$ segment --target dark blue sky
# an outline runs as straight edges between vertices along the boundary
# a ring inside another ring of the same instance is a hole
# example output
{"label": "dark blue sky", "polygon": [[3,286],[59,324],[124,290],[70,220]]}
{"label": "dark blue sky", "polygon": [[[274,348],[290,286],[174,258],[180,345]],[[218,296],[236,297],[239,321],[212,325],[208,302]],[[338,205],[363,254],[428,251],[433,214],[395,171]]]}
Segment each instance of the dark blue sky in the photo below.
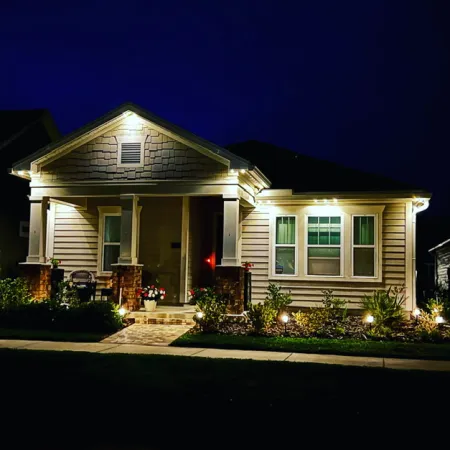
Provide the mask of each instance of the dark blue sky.
{"label": "dark blue sky", "polygon": [[89,1],[85,3],[53,1],[3,3],[0,7],[0,108],[50,108],[62,132],[69,132],[125,101],[132,101],[206,138],[223,145],[242,140],[257,139],[287,147],[299,152],[340,162],[346,165],[391,176],[433,190],[435,197],[430,212],[450,214],[450,207],[446,209],[449,187],[450,60],[449,1],[415,0],[360,1],[221,1],[126,1],[118,2]]}

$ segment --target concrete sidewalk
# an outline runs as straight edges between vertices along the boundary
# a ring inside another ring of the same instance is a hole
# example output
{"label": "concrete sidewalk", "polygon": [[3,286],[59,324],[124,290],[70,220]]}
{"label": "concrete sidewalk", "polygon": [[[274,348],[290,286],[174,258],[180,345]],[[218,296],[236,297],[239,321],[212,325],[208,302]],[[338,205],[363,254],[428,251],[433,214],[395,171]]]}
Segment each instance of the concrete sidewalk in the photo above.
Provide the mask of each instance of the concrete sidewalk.
{"label": "concrete sidewalk", "polygon": [[419,360],[349,356],[280,352],[214,349],[178,347],[169,347],[127,344],[98,343],[62,342],[19,340],[0,340],[0,349],[16,349],[62,351],[74,351],[111,354],[132,354],[190,356],[225,359],[227,358],[272,361],[283,361],[297,363],[312,363],[395,369],[432,371],[450,371],[450,361]]}

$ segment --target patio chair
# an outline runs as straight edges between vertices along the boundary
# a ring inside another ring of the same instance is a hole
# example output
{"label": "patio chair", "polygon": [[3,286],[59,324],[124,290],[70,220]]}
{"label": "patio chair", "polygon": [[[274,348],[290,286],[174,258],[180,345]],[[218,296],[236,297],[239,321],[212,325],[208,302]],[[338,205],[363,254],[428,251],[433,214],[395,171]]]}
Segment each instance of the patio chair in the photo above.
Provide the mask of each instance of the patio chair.
{"label": "patio chair", "polygon": [[75,270],[70,273],[68,278],[73,284],[77,289],[79,298],[81,302],[86,302],[91,300],[95,300],[96,292],[96,287],[97,283],[94,275],[92,272],[85,270]]}

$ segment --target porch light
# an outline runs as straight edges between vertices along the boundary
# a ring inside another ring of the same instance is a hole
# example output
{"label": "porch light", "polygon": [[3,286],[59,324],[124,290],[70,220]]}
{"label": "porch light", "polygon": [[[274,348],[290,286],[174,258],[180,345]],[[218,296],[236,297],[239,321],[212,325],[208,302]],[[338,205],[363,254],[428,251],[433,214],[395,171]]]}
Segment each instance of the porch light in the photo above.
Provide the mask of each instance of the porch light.
{"label": "porch light", "polygon": [[419,315],[420,317],[421,312],[419,308],[415,308],[413,312],[413,316],[417,318]]}
{"label": "porch light", "polygon": [[435,320],[437,324],[441,324],[444,323],[444,318],[441,316],[437,316]]}
{"label": "porch light", "polygon": [[124,316],[127,312],[125,308],[121,307],[118,311],[120,316]]}
{"label": "porch light", "polygon": [[196,314],[196,316],[198,319],[202,319],[204,315],[202,311],[198,311]]}
{"label": "porch light", "polygon": [[372,324],[374,321],[374,316],[372,315],[368,315],[366,318],[366,322],[370,324]]}

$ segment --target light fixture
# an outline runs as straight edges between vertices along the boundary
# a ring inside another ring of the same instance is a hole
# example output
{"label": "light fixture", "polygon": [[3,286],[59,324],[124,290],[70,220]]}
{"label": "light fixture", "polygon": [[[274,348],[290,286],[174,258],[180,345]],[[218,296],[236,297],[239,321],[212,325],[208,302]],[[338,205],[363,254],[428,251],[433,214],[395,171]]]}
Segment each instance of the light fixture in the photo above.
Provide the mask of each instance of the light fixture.
{"label": "light fixture", "polygon": [[245,169],[241,169],[240,172],[242,174],[243,174],[247,171]]}
{"label": "light fixture", "polygon": [[413,312],[413,316],[417,318],[419,315],[420,317],[421,312],[419,308],[415,308]]}
{"label": "light fixture", "polygon": [[444,323],[444,318],[441,316],[437,316],[435,319],[435,320],[437,324],[441,324]]}
{"label": "light fixture", "polygon": [[198,319],[202,319],[204,315],[202,311],[198,311],[196,314],[196,316]]}
{"label": "light fixture", "polygon": [[370,324],[372,324],[374,321],[374,316],[372,315],[368,315],[366,318],[366,322]]}
{"label": "light fixture", "polygon": [[285,330],[285,334],[287,334],[287,324],[289,320],[289,316],[287,314],[283,314],[281,318],[281,319],[284,324]]}
{"label": "light fixture", "polygon": [[124,316],[127,312],[125,308],[121,307],[118,311],[120,316]]}
{"label": "light fixture", "polygon": [[433,311],[434,313],[438,313],[439,312],[437,308],[434,308]]}

